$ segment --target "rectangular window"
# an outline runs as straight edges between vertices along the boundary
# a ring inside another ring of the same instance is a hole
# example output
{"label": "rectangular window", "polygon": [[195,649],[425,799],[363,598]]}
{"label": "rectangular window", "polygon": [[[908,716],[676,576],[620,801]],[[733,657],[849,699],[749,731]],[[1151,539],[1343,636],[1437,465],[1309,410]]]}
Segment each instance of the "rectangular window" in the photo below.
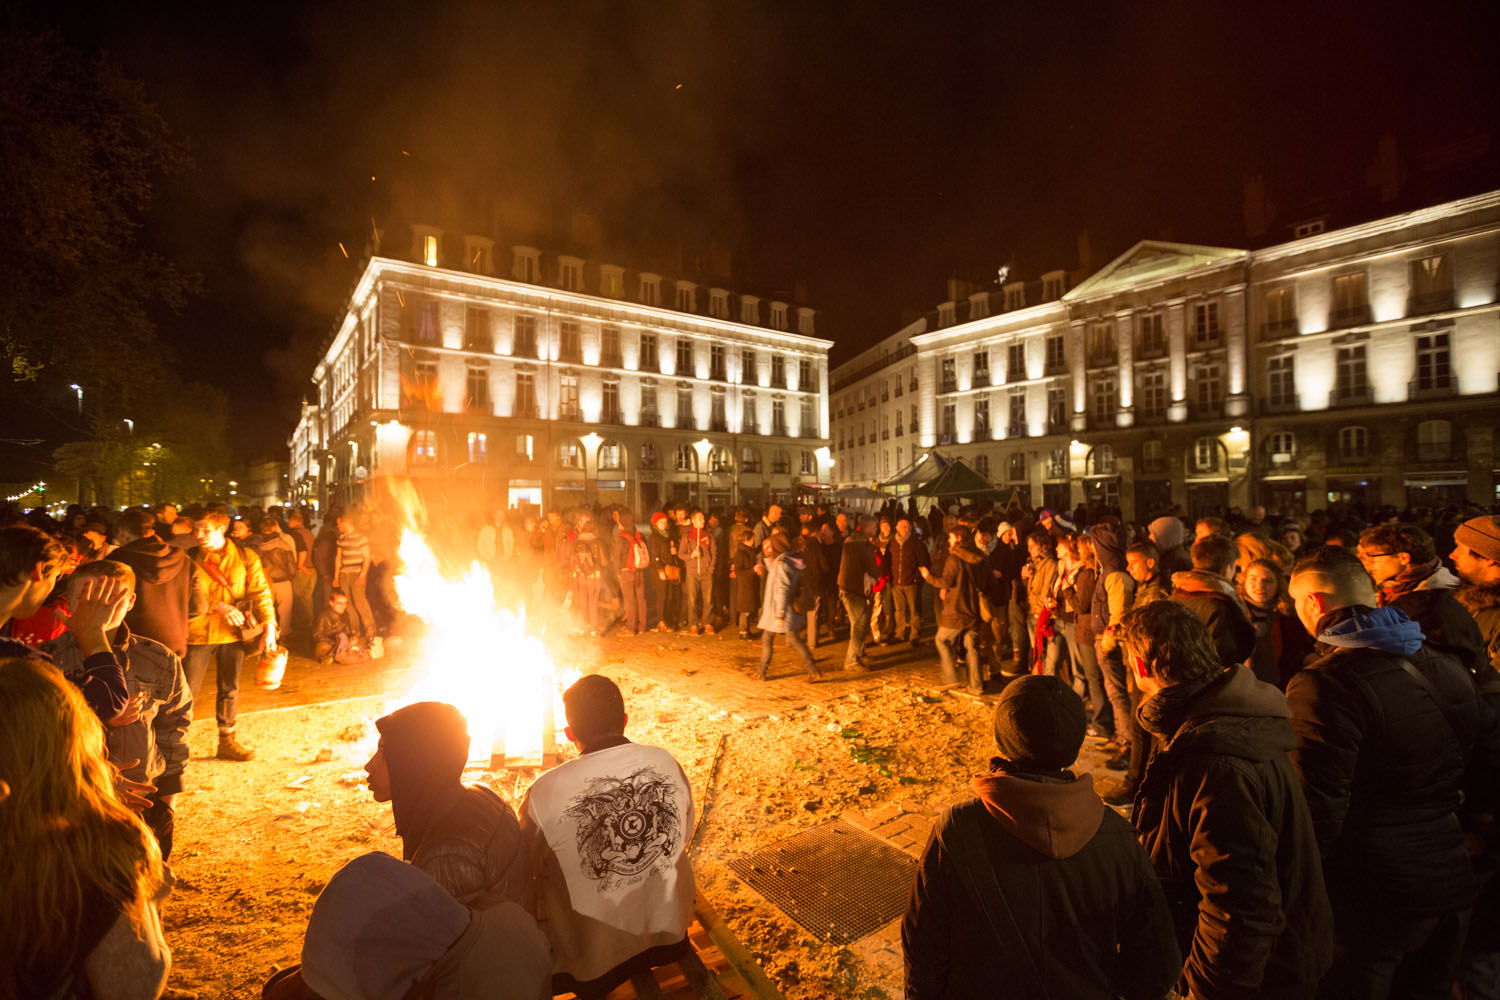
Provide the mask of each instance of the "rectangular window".
{"label": "rectangular window", "polygon": [[741,384],[750,385],[758,384],[758,377],[756,351],[749,349],[742,349],[740,360],[741,367],[740,380]]}
{"label": "rectangular window", "polygon": [[896,413],[895,429],[894,433],[898,437],[904,436],[903,421],[903,411],[897,407]]}
{"label": "rectangular window", "polygon": [[1216,364],[1197,366],[1193,377],[1196,405],[1203,414],[1216,413],[1221,406],[1223,399],[1223,379],[1221,366]]}
{"label": "rectangular window", "polygon": [[941,363],[941,373],[940,392],[956,392],[956,369],[955,358],[944,358]]}
{"label": "rectangular window", "polygon": [[1360,402],[1368,400],[1370,389],[1367,372],[1365,344],[1357,344],[1336,348],[1336,376],[1334,396],[1336,402]]}
{"label": "rectangular window", "polygon": [[575,291],[581,291],[583,287],[581,262],[573,261],[562,261],[560,267],[561,287],[566,290]]}
{"label": "rectangular window", "polygon": [[412,452],[413,464],[424,466],[437,464],[437,436],[434,430],[417,430],[412,437]]}
{"label": "rectangular window", "polygon": [[692,399],[692,390],[690,385],[686,383],[679,383],[676,390],[676,403],[677,407],[676,420],[676,427],[680,429],[689,429],[693,427]]}
{"label": "rectangular window", "polygon": [[515,399],[513,409],[513,416],[523,418],[535,418],[537,413],[537,406],[534,374],[530,372],[517,372],[515,386]]}
{"label": "rectangular window", "polygon": [[1047,473],[1047,478],[1055,480],[1067,479],[1068,475],[1068,451],[1063,448],[1058,448],[1051,451],[1048,458]]}
{"label": "rectangular window", "polygon": [[1026,369],[1025,346],[1022,342],[1009,345],[1007,353],[1007,381],[1014,382],[1025,380],[1028,376]]}
{"label": "rectangular window", "polygon": [[1142,357],[1152,357],[1164,355],[1167,351],[1167,345],[1164,324],[1164,316],[1160,310],[1141,314],[1138,318],[1140,334],[1139,339],[1139,352]]}
{"label": "rectangular window", "polygon": [[579,379],[576,374],[564,373],[559,377],[559,407],[558,418],[562,420],[581,420],[581,414],[579,402]]}
{"label": "rectangular window", "polygon": [[677,307],[680,311],[691,312],[696,311],[695,302],[695,289],[680,284],[677,288]]}
{"label": "rectangular window", "polygon": [[911,433],[915,434],[919,432],[918,408],[916,404],[912,404],[910,411],[910,415],[909,428]]}
{"label": "rectangular window", "polygon": [[988,351],[981,351],[973,354],[973,377],[972,386],[981,388],[990,385],[990,375],[989,360],[990,356]]}
{"label": "rectangular window", "polygon": [[603,384],[601,417],[601,421],[605,423],[620,423],[622,418],[619,389],[619,379],[611,377],[605,379]]}
{"label": "rectangular window", "polygon": [[1098,424],[1106,426],[1113,424],[1117,407],[1116,381],[1112,378],[1098,378],[1093,381],[1092,392],[1092,416]]}
{"label": "rectangular window", "polygon": [[440,319],[438,303],[429,299],[413,295],[402,313],[407,325],[404,335],[408,342],[422,344],[436,344],[440,341],[439,326]]}
{"label": "rectangular window", "polygon": [[659,427],[659,417],[657,391],[656,385],[652,380],[648,380],[641,385],[640,425],[644,427]]}
{"label": "rectangular window", "polygon": [[974,421],[973,436],[975,440],[985,440],[990,438],[990,425],[989,400],[985,398],[979,398],[974,401]]}
{"label": "rectangular window", "polygon": [[721,387],[713,387],[711,393],[710,430],[721,432],[727,432],[728,428],[727,421],[727,402],[726,391]]}
{"label": "rectangular window", "polygon": [[815,411],[814,399],[810,398],[802,398],[800,402],[800,412],[799,416],[801,436],[806,437],[819,437],[819,429]]}
{"label": "rectangular window", "polygon": [[535,437],[530,434],[518,434],[515,438],[515,451],[518,459],[528,462],[533,461],[535,457]]}
{"label": "rectangular window", "polygon": [[904,379],[899,375],[892,380],[893,386],[893,393],[896,398],[899,398],[903,395]]}
{"label": "rectangular window", "polygon": [[954,440],[956,432],[956,409],[954,404],[950,402],[943,404],[941,415],[940,443],[950,443]]}
{"label": "rectangular window", "polygon": [[1418,314],[1451,309],[1453,305],[1452,271],[1447,256],[1439,254],[1411,261],[1410,282],[1409,314]]}
{"label": "rectangular window", "polygon": [[784,356],[774,353],[771,357],[771,387],[776,388],[786,388],[786,368]]}
{"label": "rectangular window", "polygon": [[623,367],[621,352],[621,332],[618,326],[606,323],[601,329],[601,345],[600,364],[605,367],[614,368],[619,368]]}
{"label": "rectangular window", "polygon": [[780,397],[774,397],[772,403],[772,434],[778,436],[786,436],[787,430],[785,412],[785,400]]}
{"label": "rectangular window", "polygon": [[464,346],[466,350],[488,352],[493,351],[493,342],[490,325],[490,314],[486,309],[471,306],[466,309]]}
{"label": "rectangular window", "polygon": [[1066,391],[1063,387],[1053,386],[1048,388],[1047,399],[1047,410],[1048,432],[1053,434],[1066,432],[1067,428],[1067,414]]}
{"label": "rectangular window", "polygon": [[477,364],[471,363],[467,366],[466,377],[466,408],[472,410],[488,411],[490,407],[489,376],[489,365],[484,363]]}
{"label": "rectangular window", "polygon": [[741,394],[742,409],[740,433],[759,434],[759,429],[756,399],[754,393],[745,392]]}
{"label": "rectangular window", "polygon": [[1200,349],[1216,346],[1220,340],[1220,332],[1218,308],[1218,302],[1207,302],[1194,305],[1194,346]]}
{"label": "rectangular window", "polygon": [[1046,345],[1045,366],[1047,374],[1056,374],[1066,371],[1065,346],[1065,337],[1060,334],[1046,337]]}
{"label": "rectangular window", "polygon": [[537,330],[536,317],[528,315],[517,315],[514,321],[514,338],[512,356],[532,358],[538,357]]}
{"label": "rectangular window", "polygon": [[1333,309],[1331,319],[1331,326],[1336,328],[1364,323],[1368,321],[1368,301],[1364,271],[1337,276],[1333,280]]}
{"label": "rectangular window", "polygon": [[1416,378],[1414,388],[1421,391],[1445,390],[1453,387],[1449,348],[1449,333],[1444,331],[1418,335],[1416,342]]}
{"label": "rectangular window", "polygon": [[1142,371],[1137,401],[1137,407],[1142,417],[1150,419],[1160,418],[1165,414],[1167,401],[1166,372],[1158,367]]}
{"label": "rectangular window", "polygon": [[576,364],[582,360],[581,341],[581,332],[579,323],[574,320],[561,320],[560,325],[560,344],[559,361]]}
{"label": "rectangular window", "polygon": [[1026,403],[1026,394],[1022,392],[1013,392],[1008,399],[1008,437],[1022,437],[1027,436]]}
{"label": "rectangular window", "polygon": [[659,305],[660,300],[659,293],[659,279],[653,278],[649,279],[643,276],[640,282],[640,292],[641,302],[646,305],[653,306]]}
{"label": "rectangular window", "polygon": [[639,352],[640,352],[639,365],[640,370],[644,372],[660,372],[660,358],[656,335],[653,333],[641,332]]}
{"label": "rectangular window", "polygon": [[724,345],[714,342],[710,347],[710,380],[727,381],[726,360],[726,353]]}
{"label": "rectangular window", "polygon": [[1294,408],[1297,404],[1297,396],[1295,384],[1295,354],[1288,353],[1271,357],[1267,359],[1268,391],[1268,401],[1271,406],[1278,409]]}
{"label": "rectangular window", "polygon": [[420,358],[413,361],[411,367],[412,376],[410,386],[403,386],[405,399],[402,405],[412,407],[425,407],[429,409],[440,409],[440,401],[438,397],[438,362],[434,359]]}
{"label": "rectangular window", "polygon": [[470,464],[484,464],[487,460],[487,435],[482,432],[471,432],[467,435],[468,453],[468,460]]}
{"label": "rectangular window", "polygon": [[1105,322],[1090,324],[1087,333],[1087,359],[1090,366],[1116,365],[1118,359],[1113,324]]}
{"label": "rectangular window", "polygon": [[1366,428],[1362,426],[1348,426],[1340,429],[1338,437],[1339,448],[1338,449],[1341,460],[1347,462],[1364,461],[1368,456],[1368,436]]}
{"label": "rectangular window", "polygon": [[817,392],[819,387],[815,383],[813,372],[813,363],[807,359],[798,359],[798,390],[805,392]]}
{"label": "rectangular window", "polygon": [[693,343],[688,337],[679,337],[676,341],[675,367],[674,373],[679,376],[691,377],[695,375],[693,355]]}
{"label": "rectangular window", "polygon": [[1266,337],[1273,339],[1296,332],[1297,326],[1295,307],[1294,289],[1290,286],[1268,289],[1265,294],[1265,319],[1262,331]]}

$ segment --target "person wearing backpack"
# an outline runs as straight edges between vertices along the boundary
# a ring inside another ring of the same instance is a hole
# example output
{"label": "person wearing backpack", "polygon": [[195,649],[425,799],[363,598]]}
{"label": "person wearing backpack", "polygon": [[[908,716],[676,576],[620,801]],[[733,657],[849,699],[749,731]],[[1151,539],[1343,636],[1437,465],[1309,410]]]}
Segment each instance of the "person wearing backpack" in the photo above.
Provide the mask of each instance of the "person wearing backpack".
{"label": "person wearing backpack", "polygon": [[645,577],[653,562],[646,538],[635,526],[633,514],[622,506],[615,513],[617,532],[613,549],[616,576],[620,587],[624,626],[630,635],[637,635],[647,627],[646,614]]}
{"label": "person wearing backpack", "polygon": [[274,517],[266,516],[259,523],[259,536],[257,548],[266,577],[271,587],[279,633],[283,638],[288,634],[292,613],[293,589],[292,582],[297,570],[297,553],[291,538],[282,532],[280,525]]}
{"label": "person wearing backpack", "polygon": [[582,621],[582,627],[597,637],[599,626],[599,597],[604,565],[596,528],[591,515],[581,512],[577,519],[577,529],[570,538],[566,551],[572,572],[573,606]]}

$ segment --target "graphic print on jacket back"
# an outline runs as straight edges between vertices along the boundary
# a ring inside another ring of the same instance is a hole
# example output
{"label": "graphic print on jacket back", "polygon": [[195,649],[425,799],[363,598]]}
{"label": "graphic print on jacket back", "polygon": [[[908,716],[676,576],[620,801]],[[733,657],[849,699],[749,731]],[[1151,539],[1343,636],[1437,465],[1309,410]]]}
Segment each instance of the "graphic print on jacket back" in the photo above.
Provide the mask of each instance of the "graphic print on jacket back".
{"label": "graphic print on jacket back", "polygon": [[577,821],[576,842],[583,872],[598,882],[601,894],[622,881],[639,882],[655,866],[669,867],[679,845],[681,826],[673,784],[652,767],[644,767],[623,778],[604,776],[588,780],[585,791],[576,797],[564,815]]}

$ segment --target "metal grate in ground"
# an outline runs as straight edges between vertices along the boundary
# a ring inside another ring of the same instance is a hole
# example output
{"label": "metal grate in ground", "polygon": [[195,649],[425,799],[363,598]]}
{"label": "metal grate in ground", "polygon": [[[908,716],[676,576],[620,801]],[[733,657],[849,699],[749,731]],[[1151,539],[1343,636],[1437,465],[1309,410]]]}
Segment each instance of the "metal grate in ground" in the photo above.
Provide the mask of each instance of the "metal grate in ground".
{"label": "metal grate in ground", "polygon": [[837,820],[782,840],[759,852],[731,860],[728,866],[743,880],[818,939],[832,943],[846,944],[871,933],[906,911],[917,860],[860,829]]}

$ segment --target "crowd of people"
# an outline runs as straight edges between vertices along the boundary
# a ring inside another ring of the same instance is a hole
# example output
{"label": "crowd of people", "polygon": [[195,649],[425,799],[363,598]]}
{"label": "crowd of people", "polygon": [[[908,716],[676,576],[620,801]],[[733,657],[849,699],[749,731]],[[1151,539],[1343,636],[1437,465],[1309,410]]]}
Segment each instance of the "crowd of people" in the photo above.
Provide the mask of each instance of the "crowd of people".
{"label": "crowd of people", "polygon": [[[596,636],[670,632],[758,640],[763,681],[781,635],[811,679],[871,669],[870,644],[932,645],[944,685],[996,695],[995,756],[972,801],[942,816],[925,851],[903,931],[909,998],[991,996],[1005,982],[1029,996],[1358,997],[1500,997],[1500,517],[1473,510],[1335,511],[1273,521],[1258,507],[1241,516],[1125,523],[1110,513],[891,504],[867,515],[815,506],[705,511],[673,502],[641,524],[624,506],[530,514],[503,511],[475,530],[445,524],[459,551],[488,567],[497,599]],[[5,982],[24,996],[159,996],[168,956],[155,907],[172,882],[168,862],[193,698],[213,664],[220,759],[252,757],[235,732],[239,675],[247,654],[266,659],[291,640],[325,663],[376,659],[401,633],[394,523],[369,510],[332,511],[314,534],[306,511],[156,508],[5,517],[0,543],[0,851],[41,863],[0,867],[7,898],[29,901],[0,914],[0,938],[12,951]],[[693,895],[691,788],[667,751],[631,743],[620,689],[594,674],[567,692],[567,735],[582,753],[537,781],[517,812],[490,791],[460,781],[469,734],[457,708],[426,702],[380,720],[381,747],[367,767],[376,800],[391,802],[404,857],[359,857],[328,884],[309,924],[302,965],[267,985],[268,997],[600,995],[643,970],[683,955]],[[1122,778],[1101,788],[1071,768],[1090,738]],[[820,665],[817,649],[842,640],[842,654]],[[34,941],[39,926],[73,929]]]}

